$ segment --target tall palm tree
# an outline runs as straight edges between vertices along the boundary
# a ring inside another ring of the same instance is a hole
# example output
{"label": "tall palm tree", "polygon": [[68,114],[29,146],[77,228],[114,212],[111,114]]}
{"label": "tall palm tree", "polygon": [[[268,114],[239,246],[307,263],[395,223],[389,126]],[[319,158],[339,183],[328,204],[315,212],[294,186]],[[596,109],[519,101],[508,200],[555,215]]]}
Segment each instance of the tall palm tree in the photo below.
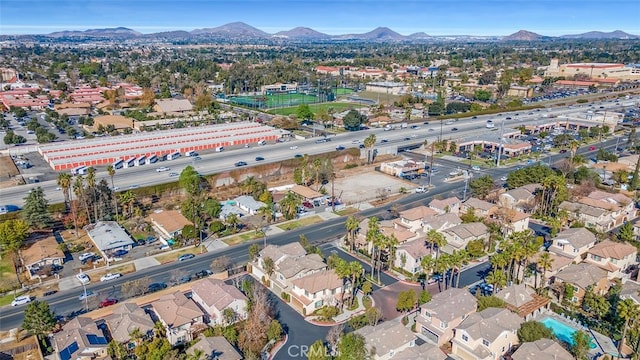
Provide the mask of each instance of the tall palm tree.
{"label": "tall palm tree", "polygon": [[90,224],[92,222],[89,210],[88,204],[84,195],[84,179],[82,175],[77,175],[74,182],[72,186],[73,187],[73,191],[75,195],[78,202],[81,201],[84,206],[87,218]]}
{"label": "tall palm tree", "polygon": [[627,332],[628,331],[629,321],[633,319],[637,319],[640,315],[640,309],[637,304],[634,303],[632,299],[624,299],[618,303],[616,310],[619,318],[624,319],[624,323],[623,328],[621,339],[618,345],[618,352],[621,353],[623,345],[624,345]]}
{"label": "tall palm tree", "polygon": [[95,190],[96,182],[96,172],[95,168],[91,167],[90,166],[87,170],[87,174],[86,179],[87,185],[91,193],[92,199],[92,205],[94,212],[94,220],[97,221],[98,219],[97,207],[96,194],[96,188]]}
{"label": "tall palm tree", "polygon": [[351,302],[352,306],[354,301],[357,294],[357,290],[359,287],[359,282],[364,270],[361,263],[358,261],[351,261],[349,264],[349,268],[350,278],[352,289],[352,298]]}
{"label": "tall palm tree", "polygon": [[554,259],[550,257],[549,253],[545,251],[539,257],[537,261],[536,267],[541,273],[541,286],[544,287],[545,285],[546,276],[546,272],[552,268],[552,266]]}
{"label": "tall palm tree", "polygon": [[258,213],[266,222],[268,225],[273,219],[273,215],[274,217],[272,206],[268,204],[266,204],[266,205],[258,209]]}
{"label": "tall palm tree", "polygon": [[579,148],[580,144],[578,141],[574,140],[573,140],[569,142],[570,152],[570,160],[573,165],[573,159],[576,154],[577,149]]}
{"label": "tall palm tree", "polygon": [[[120,202],[127,211],[126,210],[126,217],[129,218],[132,216],[133,212],[133,206],[135,202],[135,195],[133,192],[129,191],[124,191],[126,192],[121,192],[118,197]],[[125,214],[124,208],[123,210],[123,215],[125,215],[124,212]]]}
{"label": "tall palm tree", "polygon": [[437,247],[436,256],[436,260],[439,256],[441,248],[445,246],[447,242],[443,234],[434,229],[431,229],[427,232],[426,237],[426,242],[430,244],[432,251],[434,246]]}
{"label": "tall palm tree", "polygon": [[376,137],[373,133],[366,138],[365,139],[363,143],[365,147],[367,150],[367,163],[370,164],[373,160],[373,148],[376,142]]}
{"label": "tall palm tree", "polygon": [[356,232],[359,226],[359,222],[358,220],[355,216],[351,215],[347,218],[347,219],[345,223],[346,231],[347,229],[347,234],[346,238],[348,243],[350,253],[351,251],[352,253],[355,249],[355,242]]}
{"label": "tall palm tree", "polygon": [[320,181],[321,169],[322,162],[321,162],[320,158],[315,158],[312,163],[312,165],[315,177],[316,187],[317,185],[317,190],[320,190],[321,185]]}
{"label": "tall palm tree", "polygon": [[[115,167],[111,164],[107,166],[107,172],[111,180],[111,191],[115,193],[114,181],[114,177],[116,173]],[[114,193],[113,199],[116,219],[118,218],[118,212],[117,199]]]}
{"label": "tall palm tree", "polygon": [[299,207],[301,204],[300,200],[294,193],[290,192],[280,201],[280,208],[282,213],[287,220],[293,219],[296,215]]}
{"label": "tall palm tree", "polygon": [[62,189],[65,201],[65,206],[70,209],[70,190],[72,183],[72,176],[68,173],[59,173],[57,179],[57,185]]}
{"label": "tall palm tree", "polygon": [[493,285],[493,289],[492,294],[495,294],[498,288],[501,288],[507,285],[507,277],[504,272],[503,272],[499,270],[494,270],[489,273],[485,279],[485,281],[489,284]]}
{"label": "tall palm tree", "polygon": [[374,275],[375,251],[375,243],[377,240],[377,238],[381,236],[379,223],[377,217],[373,216],[368,219],[368,229],[366,233],[366,239],[371,249],[370,253],[371,259],[371,277],[375,276]]}
{"label": "tall palm tree", "polygon": [[[469,256],[466,250],[462,249],[464,250],[454,251],[452,258],[452,265],[457,275],[456,276],[456,287],[459,288],[460,276],[460,272],[461,274],[462,267],[468,260]],[[452,278],[453,276],[453,271],[452,273]]]}

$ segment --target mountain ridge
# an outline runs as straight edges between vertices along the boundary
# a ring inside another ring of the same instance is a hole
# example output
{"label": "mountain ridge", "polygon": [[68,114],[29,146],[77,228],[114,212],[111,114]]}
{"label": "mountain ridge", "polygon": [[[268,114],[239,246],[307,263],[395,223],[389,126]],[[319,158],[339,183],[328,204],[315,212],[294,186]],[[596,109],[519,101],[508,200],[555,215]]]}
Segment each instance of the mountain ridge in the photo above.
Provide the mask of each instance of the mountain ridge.
{"label": "mountain ridge", "polygon": [[424,32],[419,32],[407,35],[403,35],[387,27],[378,27],[368,32],[345,34],[331,35],[320,32],[308,27],[301,26],[271,34],[243,22],[232,22],[216,27],[200,28],[189,31],[181,30],[143,34],[127,27],[79,30],[67,30],[43,34],[19,35],[13,36],[32,36],[37,35],[56,38],[63,37],[72,37],[101,38],[105,37],[122,38],[177,38],[200,37],[213,37],[251,39],[269,39],[278,38],[294,40],[333,40],[388,41],[411,41],[435,39],[476,38],[496,39],[508,41],[531,41],[547,39],[640,39],[640,35],[633,35],[620,30],[608,32],[596,31],[558,36],[545,36],[526,30],[520,30],[515,33],[505,36],[444,35],[440,36],[429,35]]}

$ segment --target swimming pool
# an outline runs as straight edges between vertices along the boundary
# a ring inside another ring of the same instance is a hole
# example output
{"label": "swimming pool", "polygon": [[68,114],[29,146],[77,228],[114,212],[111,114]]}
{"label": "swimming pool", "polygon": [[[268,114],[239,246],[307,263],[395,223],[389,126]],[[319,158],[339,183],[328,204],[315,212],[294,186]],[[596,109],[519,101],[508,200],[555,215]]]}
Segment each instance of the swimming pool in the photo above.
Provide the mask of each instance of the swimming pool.
{"label": "swimming pool", "polygon": [[[574,345],[573,335],[578,329],[572,327],[566,324],[551,317],[547,317],[539,321],[544,325],[551,330],[558,339],[572,346]],[[596,348],[596,345],[592,338],[590,338],[590,348],[592,349]]]}

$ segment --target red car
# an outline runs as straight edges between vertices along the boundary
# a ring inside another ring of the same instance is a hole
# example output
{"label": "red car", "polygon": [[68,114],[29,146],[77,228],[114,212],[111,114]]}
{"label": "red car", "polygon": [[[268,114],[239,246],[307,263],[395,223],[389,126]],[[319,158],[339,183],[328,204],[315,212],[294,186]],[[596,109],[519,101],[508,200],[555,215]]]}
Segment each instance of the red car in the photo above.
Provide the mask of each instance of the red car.
{"label": "red car", "polygon": [[589,149],[589,151],[593,151],[597,149],[596,148],[595,146],[590,146]]}
{"label": "red car", "polygon": [[101,308],[113,305],[119,302],[117,301],[119,300],[111,298],[107,298],[100,302],[99,307]]}
{"label": "red car", "polygon": [[304,201],[306,202],[303,202],[303,206],[308,209],[313,209],[314,207],[314,205],[308,201]]}

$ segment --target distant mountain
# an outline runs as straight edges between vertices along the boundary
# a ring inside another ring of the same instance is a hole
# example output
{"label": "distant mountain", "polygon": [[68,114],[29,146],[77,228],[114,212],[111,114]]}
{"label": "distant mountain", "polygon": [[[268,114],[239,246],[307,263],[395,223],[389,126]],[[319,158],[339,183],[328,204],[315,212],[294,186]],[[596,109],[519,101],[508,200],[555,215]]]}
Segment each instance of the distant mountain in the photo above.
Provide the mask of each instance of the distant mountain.
{"label": "distant mountain", "polygon": [[504,41],[531,41],[540,40],[545,37],[541,35],[528,31],[524,30],[519,31],[503,38],[501,39]]}
{"label": "distant mountain", "polygon": [[333,38],[343,40],[350,40],[373,41],[401,41],[406,39],[406,37],[402,35],[397,33],[390,29],[386,27],[379,27],[367,33],[359,34],[354,34],[340,35]]}
{"label": "distant mountain", "polygon": [[193,36],[190,32],[181,30],[176,30],[178,31],[173,31],[163,32],[148,34],[143,35],[143,37],[147,38],[160,39],[187,39]]}
{"label": "distant mountain", "polygon": [[629,34],[625,32],[620,30],[615,30],[617,31],[607,32],[593,31],[580,34],[564,35],[560,36],[561,38],[572,39],[640,39],[640,36],[636,35]]}
{"label": "distant mountain", "polygon": [[141,36],[142,34],[129,28],[121,27],[116,28],[92,29],[81,31],[66,31],[56,32],[48,34],[49,37],[99,37],[122,38],[131,38]]}
{"label": "distant mountain", "polygon": [[287,31],[281,31],[274,34],[274,36],[279,37],[291,39],[319,40],[320,39],[329,39],[330,35],[325,34],[312,29],[307,27],[297,27]]}
{"label": "distant mountain", "polygon": [[414,40],[428,39],[432,39],[433,37],[429,35],[424,32],[419,32],[408,35],[408,38]]}
{"label": "distant mountain", "polygon": [[246,38],[269,38],[271,35],[263,31],[242,22],[235,22],[212,28],[197,29],[190,32],[195,35],[207,35],[222,36],[231,38],[235,37]]}

